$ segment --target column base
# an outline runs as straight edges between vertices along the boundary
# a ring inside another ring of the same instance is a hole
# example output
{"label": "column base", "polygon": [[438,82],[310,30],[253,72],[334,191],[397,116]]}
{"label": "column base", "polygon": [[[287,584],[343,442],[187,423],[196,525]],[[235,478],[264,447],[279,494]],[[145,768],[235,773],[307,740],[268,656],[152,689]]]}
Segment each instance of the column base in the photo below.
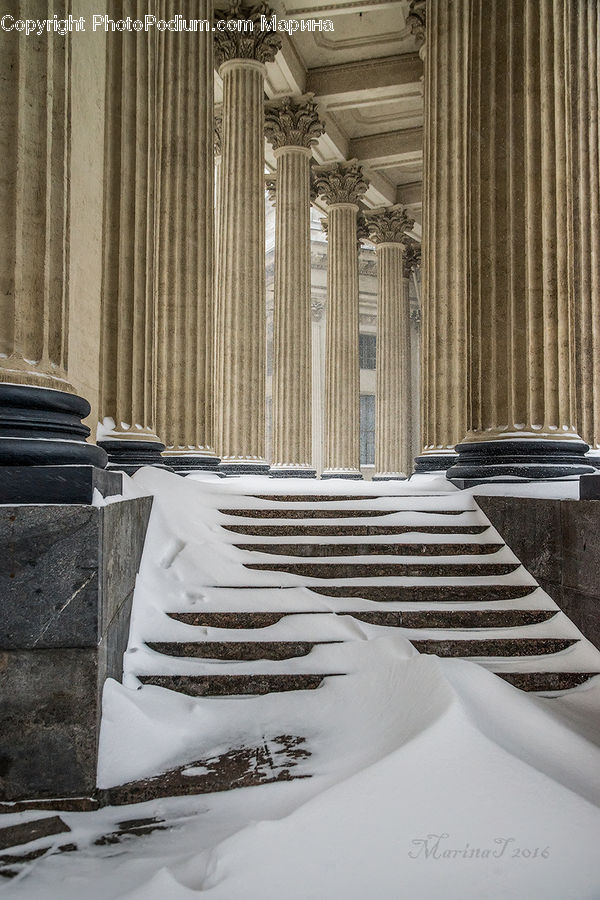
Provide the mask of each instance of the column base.
{"label": "column base", "polygon": [[262,461],[255,463],[248,461],[222,461],[216,469],[216,473],[225,477],[231,476],[248,475],[270,475],[270,467],[266,461]]}
{"label": "column base", "polygon": [[340,470],[327,470],[327,469],[322,472],[321,477],[322,480],[333,479],[363,480],[363,476],[361,472],[356,470],[338,471]]}
{"label": "column base", "polygon": [[156,441],[148,441],[124,439],[110,439],[99,441],[99,445],[108,453],[108,468],[124,472],[128,475],[132,475],[140,468],[144,466],[155,466],[166,468],[160,453],[164,450],[164,444]]}
{"label": "column base", "polygon": [[457,445],[458,458],[456,463],[448,469],[446,477],[460,488],[491,481],[498,482],[529,481],[564,478],[594,473],[595,469],[584,456],[590,447],[581,440],[554,441],[550,440],[517,440],[508,438],[504,440],[466,443]]}
{"label": "column base", "polygon": [[217,472],[220,463],[220,459],[216,457],[183,454],[181,455],[163,455],[161,458],[162,465],[177,474],[184,475],[200,471]]}
{"label": "column base", "polygon": [[415,463],[414,474],[421,474],[445,471],[451,466],[455,464],[458,458],[457,453],[452,451],[438,453],[424,454],[415,457]]}
{"label": "column base", "polygon": [[52,389],[3,383],[0,386],[0,466],[91,466],[105,469],[108,459],[105,451],[97,445],[86,443],[91,430],[81,421],[90,414],[91,408],[87,400],[76,395]]}
{"label": "column base", "polygon": [[317,474],[315,468],[305,467],[299,467],[271,466],[269,473],[272,478],[316,478]]}
{"label": "column base", "polygon": [[403,473],[384,473],[373,475],[371,481],[402,481],[407,480],[407,476]]}

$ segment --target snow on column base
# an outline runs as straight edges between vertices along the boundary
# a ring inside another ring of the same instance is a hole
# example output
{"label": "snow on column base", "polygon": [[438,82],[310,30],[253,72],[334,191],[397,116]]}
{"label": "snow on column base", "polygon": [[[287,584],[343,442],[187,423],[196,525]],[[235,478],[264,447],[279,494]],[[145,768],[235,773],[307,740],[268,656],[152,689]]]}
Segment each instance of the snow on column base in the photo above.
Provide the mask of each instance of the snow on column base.
{"label": "snow on column base", "polygon": [[112,439],[99,441],[99,445],[108,453],[108,465],[109,469],[121,471],[132,476],[141,466],[157,466],[163,468],[167,468],[161,454],[165,445],[158,441],[151,441],[111,438]]}

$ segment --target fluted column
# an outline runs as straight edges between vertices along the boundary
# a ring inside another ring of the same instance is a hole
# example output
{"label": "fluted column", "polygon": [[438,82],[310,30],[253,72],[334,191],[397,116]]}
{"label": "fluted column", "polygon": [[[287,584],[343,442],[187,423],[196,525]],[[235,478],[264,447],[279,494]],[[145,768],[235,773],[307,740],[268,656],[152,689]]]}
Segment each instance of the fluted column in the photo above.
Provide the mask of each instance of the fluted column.
{"label": "fluted column", "polygon": [[265,457],[265,361],[266,355],[265,322],[264,111],[264,91],[265,63],[273,60],[281,43],[278,33],[261,31],[259,25],[264,8],[234,7],[226,13],[218,13],[219,20],[246,18],[254,24],[253,32],[215,31],[216,57],[223,83],[221,188],[217,272],[217,297],[216,434],[223,473],[243,472],[267,473],[268,467]]}
{"label": "fluted column", "polygon": [[287,98],[269,103],[265,113],[265,130],[277,161],[273,360],[273,447],[271,475],[282,477],[313,477],[317,474],[312,460],[311,315],[310,207],[310,170],[311,148],[324,130],[311,94],[297,99]]}
{"label": "fluted column", "polygon": [[[213,425],[213,351],[214,325],[213,228],[214,181],[213,42],[210,32],[164,32],[158,35],[158,156],[156,272],[157,313],[157,358],[156,363],[157,429],[167,448],[162,458],[176,471],[184,473],[197,468],[214,468],[218,463],[214,448]],[[179,13],[185,18],[212,19],[212,0],[159,0],[160,17],[169,20]]]}
{"label": "fluted column", "polygon": [[423,249],[421,391],[421,429],[422,453],[416,460],[416,472],[446,469],[455,459],[454,446],[465,435],[467,424],[467,346],[468,234],[466,224],[467,158],[467,85],[468,31],[470,0],[438,0],[426,4],[418,0],[411,5],[413,32],[420,44],[424,38],[423,55],[425,60],[424,91]]}
{"label": "fluted column", "polygon": [[324,460],[323,478],[360,478],[360,436],[359,425],[360,391],[359,346],[359,303],[357,217],[360,197],[367,189],[368,185],[363,176],[361,167],[354,162],[314,167],[316,189],[323,197],[327,205],[328,265],[326,348]]}
{"label": "fluted column", "polygon": [[599,72],[600,12],[597,0],[567,4],[569,35],[569,70],[571,81],[568,104],[570,114],[570,183],[572,190],[572,212],[573,234],[571,248],[572,297],[575,316],[575,350],[576,422],[578,431],[591,448],[589,459],[600,465],[600,306],[600,170],[599,147],[599,99],[600,91]]}
{"label": "fluted column", "polygon": [[400,205],[367,212],[365,216],[371,238],[376,247],[378,284],[376,377],[375,464],[374,480],[393,480],[406,478],[410,460],[409,396],[410,392],[410,312],[408,298],[408,284],[404,277],[405,231],[415,223]]}
{"label": "fluted column", "polygon": [[[88,401],[76,395],[69,380],[67,350],[68,344],[69,267],[68,245],[71,126],[70,107],[70,34],[39,35],[0,30],[0,145],[3,164],[0,179],[0,418],[2,425],[0,440],[0,466],[87,464],[105,466],[107,457],[102,449],[84,442],[90,431],[80,420],[91,413]],[[31,4],[12,0],[3,9],[17,20],[31,18]],[[67,3],[56,0],[47,7],[35,6],[36,15],[65,17],[69,10]],[[1,487],[0,502],[8,502]]]}
{"label": "fluted column", "polygon": [[[109,456],[109,464],[131,474],[144,464],[162,464],[161,452],[164,448],[155,431],[153,390],[155,313],[154,304],[154,231],[156,94],[156,41],[144,31],[128,33],[109,32],[107,39],[107,72],[105,146],[104,242],[103,251],[100,414],[97,439]],[[147,2],[137,1],[136,17],[141,18],[149,11]],[[113,1],[109,6],[109,15],[118,19],[121,5]]]}
{"label": "fluted column", "polygon": [[565,20],[569,0],[551,0],[524,4],[518,0],[472,0],[469,66],[469,151],[470,295],[468,328],[470,341],[468,435],[457,448],[460,457],[448,476],[476,480],[501,477],[544,478],[589,472],[582,455],[588,449],[575,428],[574,371],[572,352],[572,317],[568,278],[568,164],[566,114],[568,62]]}

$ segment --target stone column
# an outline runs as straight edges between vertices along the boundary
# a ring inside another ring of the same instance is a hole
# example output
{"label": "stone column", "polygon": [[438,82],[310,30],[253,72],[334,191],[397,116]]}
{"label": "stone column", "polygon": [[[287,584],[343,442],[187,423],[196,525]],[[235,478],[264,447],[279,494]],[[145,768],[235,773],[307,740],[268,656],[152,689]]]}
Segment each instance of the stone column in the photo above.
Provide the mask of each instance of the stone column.
{"label": "stone column", "polygon": [[421,426],[422,454],[416,460],[416,472],[445,469],[455,461],[454,445],[465,435],[467,424],[467,346],[468,234],[466,225],[467,157],[467,79],[469,0],[437,0],[426,5],[427,19],[425,31],[425,5],[421,0],[411,3],[411,23],[418,42],[426,41],[422,48],[425,61],[424,98],[422,341],[421,368]]}
{"label": "stone column", "polygon": [[360,166],[354,161],[314,167],[316,189],[323,197],[327,205],[328,264],[327,343],[326,347],[324,465],[322,478],[361,478],[359,416],[360,400],[359,337],[359,300],[357,222],[360,198],[368,188]]}
{"label": "stone column", "polygon": [[573,233],[570,245],[572,252],[570,264],[572,297],[575,317],[575,356],[576,418],[577,430],[591,447],[588,460],[600,466],[600,315],[600,170],[599,147],[599,45],[600,37],[598,0],[586,0],[586,3],[570,3],[567,7],[569,34],[569,71],[571,79],[568,107],[571,111],[570,132],[570,184],[572,188],[572,215]]}
{"label": "stone column", "polygon": [[415,225],[402,206],[398,205],[367,212],[365,216],[371,239],[376,245],[378,281],[377,322],[375,469],[373,480],[390,480],[405,479],[410,461],[409,397],[410,391],[410,311],[408,299],[408,280],[404,278],[405,231]]}
{"label": "stone column", "polygon": [[218,31],[214,32],[216,59],[223,82],[221,188],[217,272],[217,307],[216,424],[217,446],[222,459],[220,470],[225,473],[268,473],[265,455],[265,318],[264,155],[264,92],[265,62],[273,61],[281,43],[278,33],[260,31],[260,16],[266,14],[264,7],[247,8],[235,5],[227,12],[217,12],[217,24],[244,17],[254,24],[254,31]]}
{"label": "stone column", "polygon": [[285,98],[268,104],[265,113],[265,131],[277,161],[273,360],[273,449],[271,475],[279,477],[316,477],[312,456],[311,315],[310,205],[310,170],[311,148],[323,132],[323,126],[311,94],[297,99]]}
{"label": "stone column", "polygon": [[[156,270],[157,315],[157,358],[156,363],[157,429],[167,448],[162,457],[176,472],[184,473],[196,469],[215,468],[218,463],[215,453],[213,435],[213,370],[214,302],[213,249],[214,181],[213,44],[210,32],[165,32],[158,34],[158,156]],[[159,1],[159,17],[170,21],[177,13],[186,18],[212,19],[212,0]]]}
{"label": "stone column", "polygon": [[[69,64],[71,35],[27,35],[22,32],[0,30],[0,128],[2,160],[0,183],[0,415],[2,422],[0,441],[0,502],[19,502],[19,480],[36,477],[32,470],[26,476],[21,467],[60,465],[106,466],[107,456],[101,448],[85,443],[90,430],[80,422],[91,412],[88,401],[76,395],[69,379],[67,354],[69,289],[68,258],[70,115],[71,86]],[[7,10],[17,20],[31,17],[30,4],[14,1]],[[57,1],[52,10],[62,19],[68,12],[68,4]],[[50,499],[40,485],[39,500]],[[39,477],[47,480],[50,474],[46,469]]]}
{"label": "stone column", "polygon": [[[160,454],[164,447],[155,432],[153,387],[155,310],[154,306],[155,174],[156,88],[156,40],[145,32],[109,32],[107,39],[104,224],[101,354],[100,423],[98,427],[98,442],[108,453],[109,465],[131,474],[142,465],[163,463]],[[141,19],[148,10],[148,4],[138,0],[134,16]],[[119,18],[120,3],[110,2],[108,12],[112,18]]]}
{"label": "stone column", "polygon": [[[409,443],[407,461],[407,473],[414,471],[416,457],[421,451],[420,434],[420,327],[421,318],[419,280],[419,272],[421,261],[421,245],[410,240],[406,245],[403,261],[403,271],[406,301],[409,307],[409,383],[408,392]],[[411,307],[410,294],[410,286],[411,282],[415,289],[416,301],[415,305]]]}
{"label": "stone column", "polygon": [[517,0],[472,0],[469,70],[469,183],[470,293],[468,329],[470,342],[468,435],[458,447],[459,461],[447,472],[449,477],[475,481],[501,477],[544,478],[579,474],[592,470],[583,457],[588,448],[575,428],[574,373],[572,354],[572,317],[568,278],[568,246],[567,67],[565,16],[570,0],[546,0],[542,3],[523,4]]}

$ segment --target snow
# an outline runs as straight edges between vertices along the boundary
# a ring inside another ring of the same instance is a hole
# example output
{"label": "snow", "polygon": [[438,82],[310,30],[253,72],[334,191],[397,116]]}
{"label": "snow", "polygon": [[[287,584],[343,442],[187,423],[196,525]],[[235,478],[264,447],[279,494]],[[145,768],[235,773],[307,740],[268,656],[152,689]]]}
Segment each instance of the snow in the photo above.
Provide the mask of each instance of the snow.
{"label": "snow", "polygon": [[[550,698],[521,693],[486,669],[490,665],[418,654],[407,638],[440,637],[439,630],[376,627],[334,612],[345,609],[345,601],[308,592],[306,585],[320,581],[244,569],[244,561],[271,558],[232,545],[262,540],[222,531],[220,524],[245,521],[218,511],[241,505],[242,494],[313,493],[367,495],[384,499],[340,500],[334,508],[401,510],[385,519],[389,523],[485,523],[468,492],[458,492],[439,476],[419,476],[419,483],[306,483],[303,479],[274,482],[258,476],[222,480],[205,473],[184,478],[160,470],[142,469],[133,479],[124,478],[123,496],[155,495],[139,578],[136,587],[123,685],[109,679],[104,690],[98,784],[107,787],[185,765],[185,775],[201,775],[202,761],[236,747],[253,747],[272,741],[279,734],[304,737],[311,756],[298,760],[293,773],[310,777],[215,794],[155,800],[91,813],[61,813],[81,851],[41,858],[2,888],[6,896],[34,900],[178,900],[205,896],[211,900],[398,900],[397,898],[595,900],[600,896],[600,867],[596,861],[600,834],[600,675],[564,696]],[[138,674],[162,672],[223,673],[292,671],[342,673],[328,676],[318,689],[260,696],[193,698],[150,685],[139,688]],[[212,660],[172,659],[146,647],[146,640],[316,640],[342,642],[314,648],[306,657],[277,662],[227,663]],[[236,632],[193,626],[166,617],[168,611],[278,610],[287,614],[275,626]],[[496,577],[426,579],[429,584],[523,584],[532,592],[512,601],[487,603],[484,608],[557,609],[523,569]],[[115,829],[117,821],[154,816],[165,820],[169,830],[127,838],[117,845],[94,845],[95,838]],[[520,629],[478,629],[475,637],[580,635],[558,609],[552,620]],[[586,664],[598,669],[598,653],[585,641],[553,657],[550,668],[568,670]],[[493,669],[540,668],[540,657],[518,661],[493,660]],[[498,542],[495,530],[463,537],[467,543]],[[428,608],[426,603],[386,602],[385,610]],[[352,609],[379,610],[384,604],[352,599]],[[0,828],[40,813],[0,816]],[[373,579],[373,583],[421,584],[425,579]],[[450,601],[437,608],[482,608],[480,604]],[[410,534],[383,539],[410,543]],[[243,506],[265,504],[244,496]],[[460,514],[442,517],[439,506]],[[385,557],[385,560],[406,562],[413,557]]]}

